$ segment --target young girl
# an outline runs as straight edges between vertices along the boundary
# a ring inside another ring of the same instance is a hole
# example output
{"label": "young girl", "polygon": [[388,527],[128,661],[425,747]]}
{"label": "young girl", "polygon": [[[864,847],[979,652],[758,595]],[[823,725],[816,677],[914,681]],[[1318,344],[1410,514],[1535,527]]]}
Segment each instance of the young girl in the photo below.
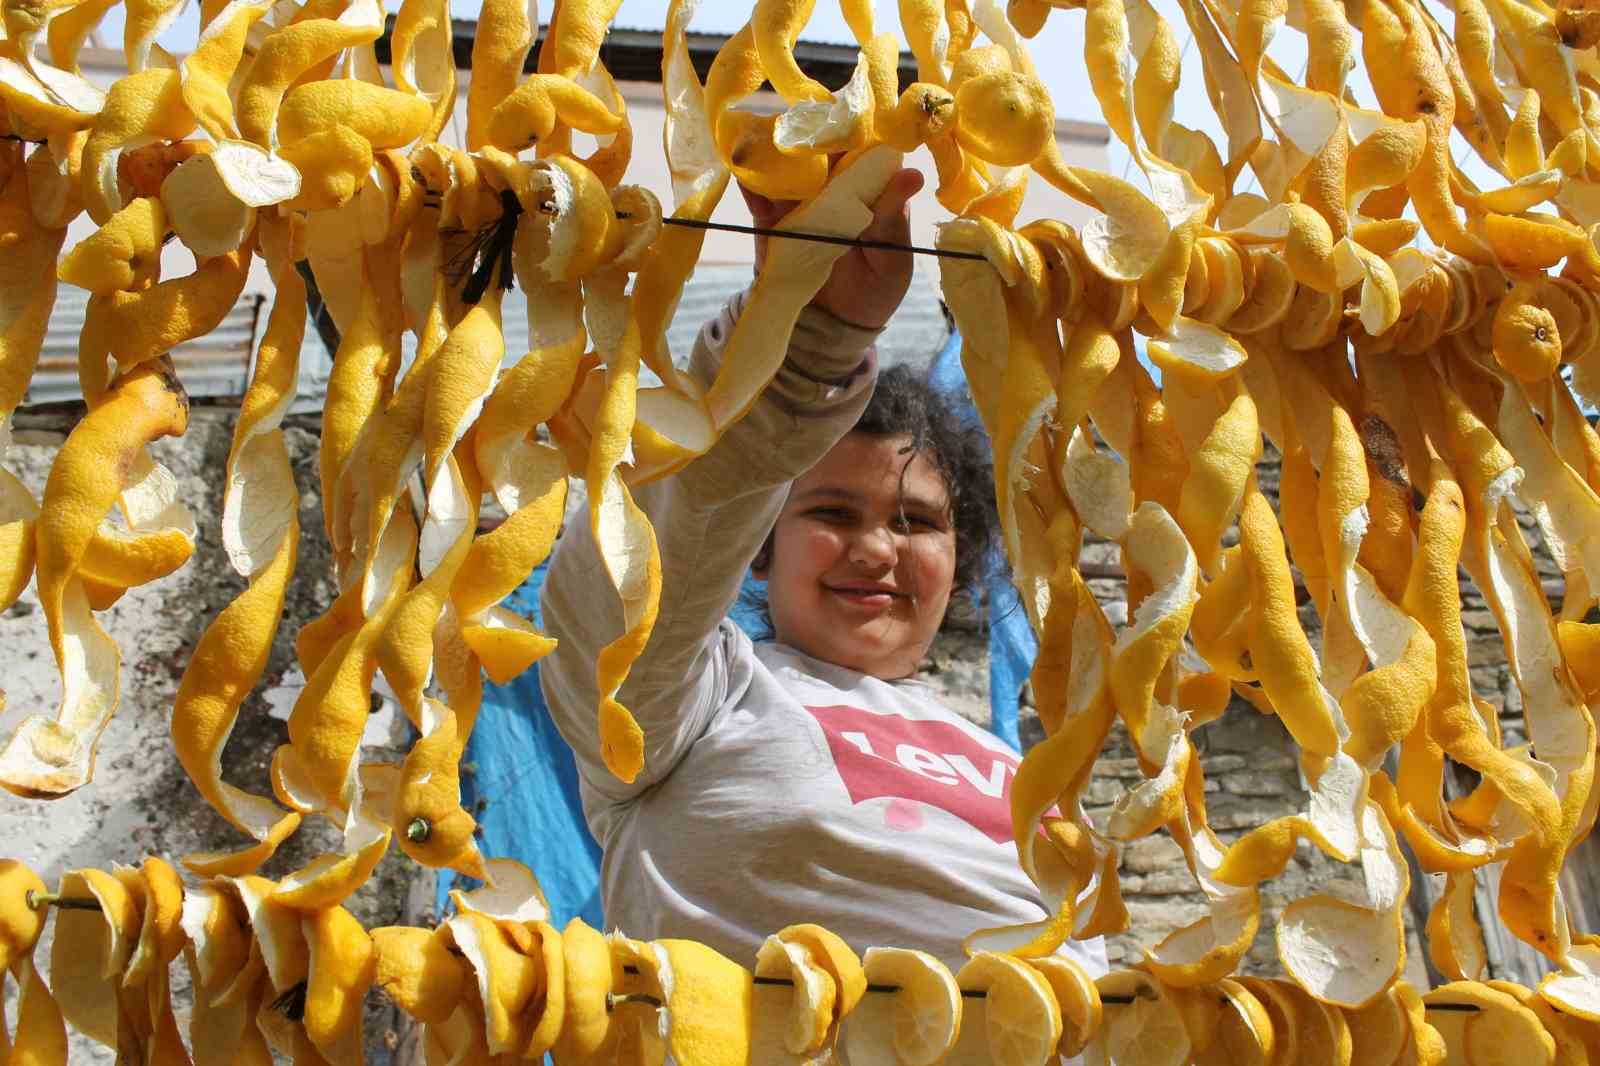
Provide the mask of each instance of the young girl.
{"label": "young girl", "polygon": [[[852,249],[798,320],[784,366],[753,408],[712,449],[675,476],[637,491],[659,537],[663,574],[662,608],[650,641],[619,696],[645,732],[645,769],[631,785],[614,778],[601,762],[596,724],[595,656],[624,626],[586,522],[573,524],[561,541],[544,588],[543,620],[560,645],[540,666],[544,690],[556,722],[577,753],[587,821],[604,851],[602,881],[606,923],[639,938],[695,938],[749,966],[766,936],[792,923],[819,922],[861,951],[874,945],[921,948],[958,968],[963,938],[978,928],[1039,920],[1045,913],[1036,890],[1017,864],[1008,799],[1017,758],[1002,742],[943,707],[913,675],[941,624],[953,587],[970,581],[993,542],[992,480],[983,451],[926,384],[903,370],[878,377],[871,344],[909,287],[909,254]],[[904,244],[910,239],[906,203],[921,185],[920,174],[903,170],[886,188],[864,237]],[[755,643],[725,617],[750,569],[766,583],[774,641]],[[708,385],[744,302],[741,294],[700,332],[690,370]],[[772,224],[787,208],[746,194],[758,225]],[[1069,947],[1097,975],[1106,969],[1098,941]]]}

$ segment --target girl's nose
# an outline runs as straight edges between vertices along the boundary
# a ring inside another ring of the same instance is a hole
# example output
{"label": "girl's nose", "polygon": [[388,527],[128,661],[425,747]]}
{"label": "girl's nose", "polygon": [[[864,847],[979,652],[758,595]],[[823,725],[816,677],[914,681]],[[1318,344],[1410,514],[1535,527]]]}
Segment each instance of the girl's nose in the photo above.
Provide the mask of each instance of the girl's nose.
{"label": "girl's nose", "polygon": [[897,560],[897,547],[894,534],[883,525],[871,525],[864,528],[852,539],[849,551],[850,561],[856,565],[871,566],[892,566]]}

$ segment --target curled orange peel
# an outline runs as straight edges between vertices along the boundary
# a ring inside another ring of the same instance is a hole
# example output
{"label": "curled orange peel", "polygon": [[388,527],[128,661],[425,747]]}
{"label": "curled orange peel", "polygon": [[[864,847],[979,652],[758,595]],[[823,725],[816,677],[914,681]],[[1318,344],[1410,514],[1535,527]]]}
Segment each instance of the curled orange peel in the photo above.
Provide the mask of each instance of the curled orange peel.
{"label": "curled orange peel", "polygon": [[[1126,1056],[1145,1029],[1138,1061],[1282,1061],[1285,1048],[1334,1062],[1352,1045],[1433,1063],[1445,1048],[1397,971],[1398,836],[1446,886],[1425,933],[1440,969],[1465,982],[1481,976],[1483,923],[1498,920],[1556,967],[1538,993],[1473,985],[1488,1024],[1442,1028],[1453,1053],[1538,1022],[1566,1055],[1600,1012],[1600,955],[1562,897],[1560,867],[1595,821],[1593,627],[1582,621],[1600,593],[1600,446],[1576,396],[1600,396],[1594,25],[1584,4],[1454,0],[1451,28],[1417,5],[1185,1],[1180,29],[1144,0],[906,0],[892,34],[857,0],[841,5],[862,56],[838,92],[810,79],[794,56],[812,5],[762,0],[699,82],[686,35],[696,4],[677,0],[663,30],[664,145],[679,221],[710,220],[730,178],[797,206],[779,225],[851,237],[902,153],[927,145],[937,173],[941,248],[983,257],[940,262],[976,406],[993,438],[1003,540],[1040,653],[1031,680],[1048,736],[1022,763],[1012,804],[1019,859],[1046,907],[1043,921],[973,932],[968,948],[1030,958],[1126,924],[1111,840],[1168,831],[1204,900],[1205,915],[1146,949],[1143,974],[1108,984],[1149,996],[1131,1029],[1069,975],[1042,969],[1069,1025],[995,1035],[1000,1058],[1056,1042]],[[97,89],[80,73],[80,50],[111,4],[6,1],[0,15],[0,213],[7,292],[0,310],[0,442],[28,389],[59,280],[89,292],[77,370],[90,413],[65,447],[41,504],[0,470],[0,604],[36,578],[63,675],[71,777],[28,792],[72,787],[114,700],[117,653],[92,615],[187,562],[196,534],[171,477],[143,447],[181,419],[130,411],[131,391],[233,308],[258,250],[279,292],[225,471],[222,544],[248,587],[203,634],[174,706],[174,744],[202,795],[253,842],[184,861],[212,881],[183,903],[197,1000],[190,1043],[340,1062],[352,1053],[344,1006],[362,981],[361,940],[338,910],[398,834],[414,859],[524,884],[474,847],[458,766],[488,678],[509,681],[553,644],[502,602],[550,552],[574,472],[589,482],[590,518],[626,627],[596,663],[604,759],[623,778],[646,772],[625,681],[654,624],[661,560],[633,490],[684,468],[756,401],[837,250],[778,240],[710,387],[678,370],[664,337],[704,234],[666,224],[652,194],[624,183],[635,143],[622,89],[599,57],[616,0],[563,0],[525,77],[538,17],[514,0],[485,9],[461,148],[438,143],[457,101],[446,4],[405,0],[394,22],[390,81],[373,58],[382,15],[374,4],[203,2],[195,51],[175,60],[154,43],[182,5],[135,0],[121,40],[128,73]],[[713,1024],[747,1047],[746,974],[692,948],[554,934],[532,915],[487,917],[517,957],[474,969],[430,938],[431,976],[379,959],[378,979],[426,1015],[428,1050],[439,1061],[500,1053],[697,1057]],[[339,592],[295,642],[309,685],[272,772],[279,806],[221,781],[218,757],[272,639],[296,557],[295,498],[279,423],[293,392],[300,259],[309,263],[342,338],[328,390],[318,475]],[[63,969],[67,1020],[147,1060],[176,1047],[161,960],[173,957],[174,874],[153,865],[71,881],[111,909],[85,954],[94,982]],[[1307,807],[1222,843],[1210,829],[1192,732],[1225,713],[1230,692],[1279,717],[1297,742]],[[1073,6],[1085,11],[1084,63],[1101,116],[1138,168],[1121,179],[1066,161],[1027,40]],[[1302,840],[1362,870],[1355,896],[1298,900],[1277,921],[1282,963],[1301,987],[1229,979],[1259,928],[1264,887]],[[1513,747],[1471,685],[1459,570],[1484,593],[1522,697],[1529,744]],[[788,966],[816,989],[791,1056],[822,1054],[848,1014],[819,991],[848,974],[822,942],[778,939]],[[360,732],[378,669],[423,735],[401,766],[361,765]],[[1145,776],[1096,828],[1083,804],[1113,717],[1123,717]],[[1129,626],[1111,627],[1077,568],[1088,533],[1117,544],[1128,579]],[[248,877],[310,812],[344,830],[343,846],[273,884]],[[524,287],[531,335],[508,368],[496,292],[464,294],[461,263]],[[675,1037],[635,1003],[612,1025],[595,999],[617,959],[633,959]],[[1217,120],[1216,137],[1175,122],[1187,30]],[[316,944],[327,1011],[298,1025],[262,1006],[309,977]],[[1025,215],[1030,172],[1089,209],[1082,228]],[[28,970],[18,974],[30,1047],[55,1047],[50,992]],[[1525,508],[1561,573],[1563,606],[1554,612],[1513,506]],[[674,957],[736,1004],[709,1016],[688,999]],[[1254,481],[1264,435],[1284,456],[1275,506]],[[1285,28],[1306,38],[1306,74],[1294,80],[1273,58]],[[192,274],[161,277],[169,232],[198,258]],[[1498,914],[1472,913],[1479,868],[1499,876]],[[1481,775],[1471,794],[1445,802],[1448,761]],[[1296,570],[1323,628],[1313,643],[1296,614]],[[509,268],[477,257],[492,231],[510,239]],[[0,759],[16,757],[52,724],[35,715]],[[492,533],[474,530],[484,492],[507,513]],[[97,227],[60,257],[69,224],[84,211]],[[918,64],[917,84],[899,89],[900,35]],[[786,108],[754,106],[769,81]]]}
{"label": "curled orange peel", "polygon": [[242,138],[268,149],[278,146],[278,119],[286,94],[304,74],[342,52],[376,40],[382,26],[362,19],[358,4],[348,9],[349,18],[310,18],[288,24],[269,33],[259,47],[254,60],[235,91],[235,117]]}
{"label": "curled orange peel", "polygon": [[221,780],[221,757],[241,705],[264,671],[298,553],[299,528],[296,516],[298,501],[280,425],[294,396],[305,317],[300,312],[305,286],[288,261],[288,231],[275,233],[267,240],[279,294],[257,357],[256,370],[242,406],[227,466],[228,491],[224,501],[224,544],[237,571],[251,584],[209,624],[179,685],[172,720],[174,746],[181,764],[212,807],[257,843],[235,854],[212,853],[187,855],[184,865],[198,873],[241,875],[252,873],[299,824],[300,816]]}
{"label": "curled orange peel", "polygon": [[55,280],[50,270],[65,231],[40,226],[28,202],[29,176],[24,168],[13,171],[0,194],[0,226],[15,237],[14,254],[4,260],[7,326],[0,334],[0,603],[11,604],[23,593],[33,574],[36,556],[36,522],[39,507],[30,490],[3,465],[10,446],[11,414],[22,401],[35,366],[56,294]]}
{"label": "curled orange peel", "polygon": [[117,164],[122,152],[159,140],[181,140],[195,129],[195,119],[184,100],[177,70],[154,68],[118,80],[107,94],[104,109],[99,112],[83,148],[82,193],[85,208],[96,222],[102,224],[124,205],[117,178]]}
{"label": "curled orange peel", "polygon": [[558,123],[586,133],[613,134],[620,131],[623,120],[599,97],[570,78],[558,75],[535,73],[496,105],[488,119],[487,142],[508,151],[516,151],[542,143],[554,133]]}
{"label": "curled orange peel", "polygon": [[0,784],[21,795],[60,795],[77,789],[92,777],[95,746],[118,702],[121,653],[93,618],[78,566],[94,537],[97,526],[128,485],[123,479],[146,442],[183,432],[187,425],[187,400],[167,358],[147,360],[116,382],[102,404],[74,430],[56,463],[46,487],[37,530],[39,592],[64,686],[64,701],[53,719],[35,715],[22,721],[0,754]]}

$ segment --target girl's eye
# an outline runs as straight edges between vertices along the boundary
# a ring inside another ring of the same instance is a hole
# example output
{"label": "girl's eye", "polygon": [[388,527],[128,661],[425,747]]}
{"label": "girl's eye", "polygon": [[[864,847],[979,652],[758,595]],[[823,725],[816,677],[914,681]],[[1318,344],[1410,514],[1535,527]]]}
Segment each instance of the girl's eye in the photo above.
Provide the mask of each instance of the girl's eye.
{"label": "girl's eye", "polygon": [[894,521],[894,528],[898,531],[910,533],[921,532],[932,532],[940,530],[942,527],[940,523],[926,516],[912,514],[898,517]]}
{"label": "girl's eye", "polygon": [[808,516],[829,523],[844,523],[850,521],[853,516],[849,510],[841,507],[818,507],[812,509],[808,512]]}

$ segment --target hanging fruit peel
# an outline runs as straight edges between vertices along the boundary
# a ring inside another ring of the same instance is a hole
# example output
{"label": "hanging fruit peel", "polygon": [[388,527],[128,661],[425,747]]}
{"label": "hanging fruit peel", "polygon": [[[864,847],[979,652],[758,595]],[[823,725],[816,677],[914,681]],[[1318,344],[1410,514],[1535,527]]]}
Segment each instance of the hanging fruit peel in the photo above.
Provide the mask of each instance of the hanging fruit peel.
{"label": "hanging fruit peel", "polygon": [[[1583,4],[1456,0],[1445,25],[1418,1],[1181,3],[1224,142],[1172,121],[1182,71],[1174,29],[1147,0],[899,0],[917,83],[898,92],[899,39],[875,30],[869,4],[842,2],[862,58],[837,93],[806,75],[794,55],[813,3],[760,0],[700,83],[684,43],[695,0],[674,0],[662,38],[672,208],[623,180],[634,143],[623,99],[598,55],[616,0],[564,1],[527,76],[538,13],[514,0],[485,0],[474,50],[465,151],[437,143],[457,95],[444,4],[403,0],[389,85],[372,51],[385,15],[372,0],[202,4],[198,47],[178,62],[153,43],[185,5],[127,0],[126,73],[103,92],[81,77],[77,53],[109,3],[0,1],[1,465],[61,281],[89,291],[78,368],[88,412],[60,450],[40,501],[0,465],[0,607],[36,581],[63,688],[58,709],[29,713],[0,750],[0,786],[42,800],[89,785],[97,741],[120,701],[120,653],[94,613],[189,560],[195,524],[147,444],[185,431],[187,399],[166,352],[216,328],[261,255],[278,291],[227,459],[222,541],[246,588],[202,634],[173,707],[173,747],[198,791],[248,842],[183,859],[195,885],[162,862],[65,874],[57,892],[95,907],[58,912],[50,987],[32,966],[46,886],[15,860],[0,861],[0,964],[21,990],[11,1054],[64,1062],[66,1025],[148,1062],[184,1054],[167,990],[167,965],[183,953],[194,979],[192,1059],[279,1054],[343,1063],[360,1054],[359,998],[374,984],[425,1025],[430,1057],[670,1055],[692,1064],[822,1056],[841,1038],[890,1062],[928,1063],[978,1045],[1007,1066],[1080,1052],[1121,1063],[1495,1060],[1514,1051],[1550,1062],[1600,1054],[1600,946],[1573,925],[1558,874],[1594,821],[1600,628],[1584,620],[1600,595],[1600,441],[1579,403],[1600,401],[1599,22]],[[656,539],[630,490],[690,462],[747,408],[775,371],[794,321],[841,249],[778,240],[709,391],[674,373],[662,338],[704,237],[662,222],[708,220],[731,180],[801,203],[781,227],[851,238],[903,154],[925,146],[936,163],[941,247],[982,257],[939,261],[974,397],[996,444],[997,496],[1014,574],[1042,648],[1032,678],[1049,736],[1024,759],[1012,794],[1019,858],[1054,913],[1036,926],[975,931],[959,974],[909,947],[853,952],[821,926],[791,926],[766,942],[754,972],[794,985],[777,1032],[754,1032],[751,973],[695,944],[555,929],[530,871],[478,853],[456,775],[487,673],[509,680],[554,644],[501,602],[551,550],[571,476],[589,481],[590,521],[627,624],[596,665],[606,764],[627,780],[643,770],[644,736],[617,695],[652,626],[661,591]],[[320,479],[340,594],[295,640],[309,684],[273,764],[271,799],[226,783],[222,757],[240,705],[259,682],[297,562],[298,500],[279,424],[294,398],[305,295],[297,263],[308,260],[343,336],[325,403]],[[1309,804],[1225,844],[1211,831],[1192,732],[1221,715],[1230,692],[1279,717],[1299,748]],[[1164,830],[1176,839],[1208,913],[1098,984],[1052,950],[1127,925],[1116,884],[1117,843]],[[1026,40],[1079,9],[1094,96],[1142,185],[1065,163]],[[394,840],[417,861],[488,878],[439,929],[362,929],[342,906]],[[1296,900],[1277,921],[1284,982],[1231,978],[1258,929],[1260,892],[1302,841],[1361,870],[1360,897]],[[1479,586],[1501,630],[1532,744],[1511,749],[1469,680],[1457,569]],[[1426,926],[1429,954],[1454,983],[1420,995],[1403,982],[1405,846],[1447,885]],[[368,695],[381,670],[421,735],[400,766],[363,762],[358,747]],[[1120,718],[1148,776],[1097,820],[1082,805],[1095,757]],[[1486,982],[1482,920],[1498,920],[1553,964],[1538,991]],[[1109,624],[1077,570],[1086,530],[1117,543],[1128,576],[1128,625]],[[306,816],[338,825],[344,845],[274,883],[254,875]],[[1085,227],[1016,217],[1033,176],[1085,205]],[[1565,585],[1556,611],[1538,579],[1513,503],[1530,510]],[[529,302],[529,348],[507,368],[498,308],[515,285]],[[1268,46],[1286,24],[1309,48],[1303,85],[1276,67]],[[1479,189],[1450,160],[1455,130],[1503,185]],[[1265,441],[1284,457],[1278,512],[1256,483]],[[192,274],[161,278],[161,247],[173,234],[196,255]],[[1446,802],[1447,757],[1483,775],[1474,794]],[[987,999],[982,1044],[961,1033],[962,990]],[[1498,867],[1499,914],[1473,915],[1473,885]],[[1312,595],[1321,641],[1301,628],[1291,563]],[[739,105],[767,82],[787,108],[765,118]],[[485,492],[509,513],[494,533],[475,531]],[[83,212],[98,228],[62,253],[68,223]],[[293,1019],[269,1006],[303,987],[308,1009]],[[588,158],[572,155],[573,132],[599,139]],[[1364,59],[1374,98],[1348,83]],[[1142,336],[1161,384],[1134,357]],[[655,998],[611,1010],[613,992]],[[404,331],[418,356],[400,373]]]}

